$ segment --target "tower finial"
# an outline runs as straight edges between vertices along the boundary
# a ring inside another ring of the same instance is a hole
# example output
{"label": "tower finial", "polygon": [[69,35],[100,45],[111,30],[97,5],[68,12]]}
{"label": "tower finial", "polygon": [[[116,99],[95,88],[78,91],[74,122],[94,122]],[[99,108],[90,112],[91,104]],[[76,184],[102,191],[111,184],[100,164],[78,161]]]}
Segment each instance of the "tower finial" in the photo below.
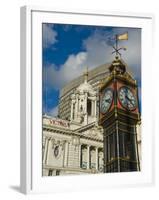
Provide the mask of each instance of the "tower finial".
{"label": "tower finial", "polygon": [[88,66],[86,66],[86,68],[84,72],[84,82],[87,82],[88,80]]}
{"label": "tower finial", "polygon": [[120,55],[121,58],[121,55],[120,50],[124,50],[125,52],[126,48],[127,47],[118,47],[118,41],[121,40],[128,40],[128,32],[125,32],[125,33],[118,35],[116,33],[115,38],[115,47],[113,44],[112,46],[114,50],[112,53],[113,55],[115,53],[116,54],[115,58],[118,59]]}

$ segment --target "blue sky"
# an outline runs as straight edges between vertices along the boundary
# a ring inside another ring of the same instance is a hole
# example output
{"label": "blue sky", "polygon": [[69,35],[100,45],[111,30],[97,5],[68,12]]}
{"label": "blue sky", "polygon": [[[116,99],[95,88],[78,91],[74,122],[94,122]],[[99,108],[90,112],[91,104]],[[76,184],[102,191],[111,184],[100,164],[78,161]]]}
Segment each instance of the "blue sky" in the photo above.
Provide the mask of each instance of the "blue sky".
{"label": "blue sky", "polygon": [[139,96],[141,96],[141,29],[120,27],[92,26],[79,25],[49,24],[47,23],[42,25],[43,53],[43,96],[43,113],[47,113],[48,115],[55,116],[57,115],[57,109],[59,94],[59,90],[66,84],[83,73],[83,72],[87,65],[89,70],[90,70],[102,64],[106,63],[110,63],[115,56],[111,54],[112,48],[108,41],[116,34],[121,34],[127,31],[129,36],[128,41],[120,41],[119,45],[128,47],[126,51],[122,52],[122,58],[128,65],[130,69],[133,73],[135,79],[137,79],[139,87]]}

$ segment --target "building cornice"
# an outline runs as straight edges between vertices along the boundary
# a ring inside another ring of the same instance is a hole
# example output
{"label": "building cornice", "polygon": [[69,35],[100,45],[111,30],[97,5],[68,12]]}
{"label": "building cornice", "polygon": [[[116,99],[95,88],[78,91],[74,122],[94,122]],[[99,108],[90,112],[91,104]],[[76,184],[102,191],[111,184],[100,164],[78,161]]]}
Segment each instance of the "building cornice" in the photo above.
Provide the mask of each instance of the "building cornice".
{"label": "building cornice", "polygon": [[[98,138],[97,137],[88,135],[89,136],[85,135],[80,134],[82,133],[77,132],[77,130],[71,130],[60,128],[47,125],[43,125],[43,131],[54,132],[54,133],[58,133],[62,135],[76,136],[82,138],[82,139],[86,139],[95,141],[99,142],[103,142],[103,140]],[[90,128],[91,127],[87,126],[87,129],[83,129],[86,130]]]}

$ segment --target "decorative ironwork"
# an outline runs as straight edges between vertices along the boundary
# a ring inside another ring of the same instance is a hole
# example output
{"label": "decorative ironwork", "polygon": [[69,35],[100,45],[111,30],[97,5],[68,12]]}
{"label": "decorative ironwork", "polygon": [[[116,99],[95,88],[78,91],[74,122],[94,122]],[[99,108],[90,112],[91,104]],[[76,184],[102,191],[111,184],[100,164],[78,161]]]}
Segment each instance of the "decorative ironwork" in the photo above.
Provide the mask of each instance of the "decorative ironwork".
{"label": "decorative ironwork", "polygon": [[121,40],[128,40],[128,32],[126,32],[122,34],[116,34],[114,38],[115,40],[115,45],[112,45],[111,43],[112,48],[113,46],[114,51],[111,53],[114,54],[115,53],[116,54],[116,58],[118,58],[119,55],[121,58],[121,54],[120,51],[122,50],[126,51],[127,48],[125,47],[119,47],[118,45],[118,41]]}

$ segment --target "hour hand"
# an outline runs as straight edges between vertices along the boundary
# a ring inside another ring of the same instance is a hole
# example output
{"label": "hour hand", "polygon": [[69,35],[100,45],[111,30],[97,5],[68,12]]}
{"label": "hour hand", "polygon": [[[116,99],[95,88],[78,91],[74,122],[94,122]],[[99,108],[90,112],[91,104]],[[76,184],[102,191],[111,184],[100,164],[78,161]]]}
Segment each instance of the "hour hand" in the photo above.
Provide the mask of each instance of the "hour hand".
{"label": "hour hand", "polygon": [[105,103],[106,102],[110,103],[112,101],[109,99],[105,99]]}
{"label": "hour hand", "polygon": [[132,105],[134,105],[133,100],[126,95],[127,96],[125,96],[129,104],[130,103]]}
{"label": "hour hand", "polygon": [[131,100],[127,95],[125,96],[127,100],[131,102]]}

